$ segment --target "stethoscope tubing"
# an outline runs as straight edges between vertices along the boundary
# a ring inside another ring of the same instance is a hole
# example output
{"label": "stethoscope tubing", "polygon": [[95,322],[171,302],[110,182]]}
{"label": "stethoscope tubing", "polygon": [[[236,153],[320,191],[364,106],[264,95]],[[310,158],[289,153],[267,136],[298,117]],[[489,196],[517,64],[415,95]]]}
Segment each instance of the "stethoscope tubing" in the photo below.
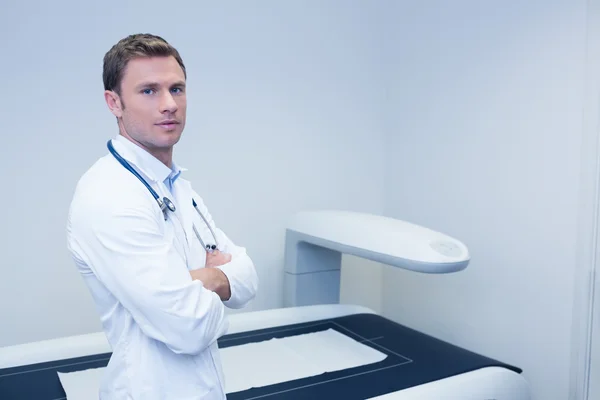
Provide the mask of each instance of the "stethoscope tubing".
{"label": "stethoscope tubing", "polygon": [[[157,202],[164,216],[165,220],[167,219],[167,211],[175,212],[176,208],[170,199],[166,197],[161,198],[151,186],[146,181],[114,148],[111,140],[108,140],[107,145],[110,152],[120,164],[135,176],[142,182]],[[192,197],[192,204],[197,213],[198,213],[210,231],[216,244],[210,245],[205,244],[194,224],[193,227],[194,232],[204,248],[208,251],[213,251],[218,249],[218,242],[216,234],[207,220],[197,206],[197,204]]]}

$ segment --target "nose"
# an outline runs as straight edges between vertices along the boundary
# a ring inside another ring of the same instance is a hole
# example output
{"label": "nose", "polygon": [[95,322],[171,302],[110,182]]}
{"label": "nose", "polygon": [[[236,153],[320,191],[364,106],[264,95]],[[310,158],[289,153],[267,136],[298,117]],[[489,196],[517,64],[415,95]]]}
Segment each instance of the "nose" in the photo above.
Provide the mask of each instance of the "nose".
{"label": "nose", "polygon": [[178,110],[177,109],[177,104],[174,99],[170,92],[166,92],[161,98],[161,102],[160,106],[161,110],[161,113],[170,112],[168,113],[173,113]]}

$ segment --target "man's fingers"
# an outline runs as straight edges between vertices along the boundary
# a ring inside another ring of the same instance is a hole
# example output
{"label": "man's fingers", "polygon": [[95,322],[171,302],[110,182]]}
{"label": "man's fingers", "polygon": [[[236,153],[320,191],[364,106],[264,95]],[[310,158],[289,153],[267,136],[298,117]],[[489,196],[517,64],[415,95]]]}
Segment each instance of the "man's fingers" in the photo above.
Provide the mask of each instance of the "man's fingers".
{"label": "man's fingers", "polygon": [[232,257],[231,254],[227,253],[221,253],[220,251],[216,250],[212,252],[207,252],[206,266],[212,267],[217,266],[219,266],[227,263],[231,261]]}

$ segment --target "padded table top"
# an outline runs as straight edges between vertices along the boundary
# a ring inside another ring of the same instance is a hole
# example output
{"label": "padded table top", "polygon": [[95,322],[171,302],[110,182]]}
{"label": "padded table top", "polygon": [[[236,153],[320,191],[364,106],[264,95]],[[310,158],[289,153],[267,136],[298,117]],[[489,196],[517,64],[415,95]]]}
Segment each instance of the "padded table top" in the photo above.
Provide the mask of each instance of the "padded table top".
{"label": "padded table top", "polygon": [[[323,398],[366,399],[486,367],[503,367],[521,374],[519,368],[463,349],[401,325],[375,314],[356,314],[341,317],[226,335],[218,340],[221,348],[295,335],[333,329],[352,338],[387,354],[386,359],[377,363],[263,387],[227,394],[228,400],[254,399],[316,399]],[[57,400],[67,398],[56,372],[70,372],[91,368],[106,367],[110,358],[110,353],[99,354],[10,368],[0,369],[0,398],[16,400]]]}

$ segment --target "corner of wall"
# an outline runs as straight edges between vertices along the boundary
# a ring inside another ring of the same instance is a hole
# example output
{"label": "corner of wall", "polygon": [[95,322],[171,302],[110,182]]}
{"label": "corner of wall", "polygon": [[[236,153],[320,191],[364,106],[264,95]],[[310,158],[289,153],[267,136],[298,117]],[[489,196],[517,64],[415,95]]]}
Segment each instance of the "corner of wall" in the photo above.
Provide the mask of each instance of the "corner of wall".
{"label": "corner of wall", "polygon": [[581,169],[579,187],[577,254],[573,292],[573,298],[571,338],[571,369],[569,391],[571,400],[584,400],[596,395],[595,391],[600,391],[600,387],[592,387],[595,377],[600,377],[600,365],[592,365],[591,361],[600,355],[600,343],[594,343],[593,339],[597,334],[599,327],[594,325],[593,315],[600,306],[596,292],[595,281],[598,268],[599,229],[600,173],[600,139],[599,135],[600,105],[600,0],[589,0],[587,4],[586,27],[585,70],[584,91],[581,155]]}

